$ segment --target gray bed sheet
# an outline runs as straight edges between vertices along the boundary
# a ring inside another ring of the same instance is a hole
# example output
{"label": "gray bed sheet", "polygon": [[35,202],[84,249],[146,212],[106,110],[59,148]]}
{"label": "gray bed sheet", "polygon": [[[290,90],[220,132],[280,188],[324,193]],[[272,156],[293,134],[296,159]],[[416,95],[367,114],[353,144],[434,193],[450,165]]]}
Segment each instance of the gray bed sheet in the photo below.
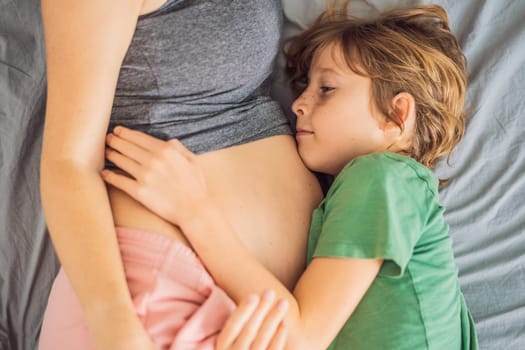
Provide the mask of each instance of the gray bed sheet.
{"label": "gray bed sheet", "polygon": [[442,202],[447,209],[446,214],[454,241],[454,251],[459,269],[461,286],[476,323],[482,349],[525,349],[525,102],[525,0],[458,1],[441,1],[449,11],[452,27],[459,37],[469,64],[469,89],[468,100],[473,113],[467,126],[465,138],[451,160],[450,168],[443,161],[437,171],[442,176],[452,176],[453,180],[441,193]]}
{"label": "gray bed sheet", "polygon": [[40,2],[35,0],[0,0],[0,349],[35,349],[43,312],[53,277],[58,265],[51,245],[47,235],[40,202],[38,169],[43,126],[45,86],[45,73],[44,50],[40,13]]}
{"label": "gray bed sheet", "polygon": [[[449,12],[452,28],[459,38],[469,62],[469,103],[473,110],[464,140],[451,159],[451,167],[441,162],[436,171],[441,176],[452,176],[452,181],[440,193],[454,241],[454,250],[459,268],[461,285],[477,326],[481,349],[525,349],[525,153],[525,21],[525,1],[517,0],[458,1],[438,0]],[[50,287],[58,266],[46,229],[40,202],[38,164],[40,154],[45,103],[45,72],[44,49],[39,0],[0,0],[0,349],[35,350],[42,317]],[[303,23],[316,14],[307,5],[316,1],[284,1],[289,19],[296,23]],[[277,81],[274,92],[287,108],[290,100],[289,93],[281,81]],[[392,6],[409,1],[377,1],[368,1],[377,8]]]}

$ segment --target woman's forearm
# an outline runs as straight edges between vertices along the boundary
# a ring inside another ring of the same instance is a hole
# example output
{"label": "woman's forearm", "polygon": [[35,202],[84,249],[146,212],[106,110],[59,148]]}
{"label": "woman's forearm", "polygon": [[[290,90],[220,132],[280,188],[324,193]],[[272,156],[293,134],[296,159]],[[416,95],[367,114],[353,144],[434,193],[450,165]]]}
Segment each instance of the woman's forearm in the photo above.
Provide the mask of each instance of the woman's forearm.
{"label": "woman's forearm", "polygon": [[50,235],[60,261],[70,281],[82,307],[88,324],[96,342],[103,347],[100,343],[104,337],[105,327],[109,324],[113,326],[117,323],[124,334],[114,334],[115,337],[125,337],[133,335],[125,332],[132,332],[141,326],[135,314],[127,286],[120,256],[106,188],[97,171],[68,161],[41,161],[41,191],[43,208]]}

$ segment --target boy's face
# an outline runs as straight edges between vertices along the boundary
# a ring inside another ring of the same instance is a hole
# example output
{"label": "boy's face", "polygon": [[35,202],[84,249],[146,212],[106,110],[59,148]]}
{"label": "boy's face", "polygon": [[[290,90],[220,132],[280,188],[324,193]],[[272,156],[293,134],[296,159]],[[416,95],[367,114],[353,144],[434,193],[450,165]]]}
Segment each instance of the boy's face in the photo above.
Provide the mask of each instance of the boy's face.
{"label": "boy's face", "polygon": [[371,79],[356,74],[347,66],[342,52],[337,44],[331,44],[315,54],[309,72],[308,86],[292,105],[292,109],[297,117],[296,127],[297,131],[296,137],[300,156],[310,169],[328,174],[337,175],[348,162],[358,156],[386,150],[390,142],[386,136],[384,130],[385,118],[372,111],[371,94]]}

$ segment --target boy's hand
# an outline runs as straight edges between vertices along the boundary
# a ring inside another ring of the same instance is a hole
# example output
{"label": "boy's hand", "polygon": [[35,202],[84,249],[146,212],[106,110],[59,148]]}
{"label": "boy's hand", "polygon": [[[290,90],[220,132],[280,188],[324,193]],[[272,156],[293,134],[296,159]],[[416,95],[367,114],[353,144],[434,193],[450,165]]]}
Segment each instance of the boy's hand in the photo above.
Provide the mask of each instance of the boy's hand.
{"label": "boy's hand", "polygon": [[132,177],[126,176],[111,170],[103,170],[101,174],[105,181],[125,192],[158,215],[172,223],[177,224],[186,220],[197,214],[197,210],[209,201],[204,176],[196,161],[196,156],[188,150],[176,139],[164,141],[148,135],[139,131],[129,129],[119,126],[106,138],[106,142],[109,147],[106,151],[106,158]]}
{"label": "boy's hand", "polygon": [[257,295],[251,295],[241,302],[235,311],[231,315],[220,334],[217,340],[216,350],[281,350],[285,347],[287,335],[283,322],[288,306],[287,302],[284,300],[275,301],[275,293],[272,291],[266,291],[261,296]]}

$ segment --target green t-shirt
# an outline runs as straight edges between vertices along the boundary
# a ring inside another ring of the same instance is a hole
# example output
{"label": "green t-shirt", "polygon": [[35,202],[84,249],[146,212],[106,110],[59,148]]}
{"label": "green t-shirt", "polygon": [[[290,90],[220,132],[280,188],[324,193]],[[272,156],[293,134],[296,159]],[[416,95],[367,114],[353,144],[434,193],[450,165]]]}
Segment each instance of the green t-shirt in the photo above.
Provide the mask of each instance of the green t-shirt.
{"label": "green t-shirt", "polygon": [[438,204],[438,180],[430,170],[411,158],[393,153],[378,153],[359,157],[350,162],[335,179],[325,199],[314,212],[310,232],[308,251],[308,264],[314,257],[383,258],[384,262],[378,275],[357,307],[329,348],[333,350],[396,350],[400,349],[415,350],[425,349],[448,350],[478,348],[475,327],[460,290],[448,229],[443,217],[444,209]]}

